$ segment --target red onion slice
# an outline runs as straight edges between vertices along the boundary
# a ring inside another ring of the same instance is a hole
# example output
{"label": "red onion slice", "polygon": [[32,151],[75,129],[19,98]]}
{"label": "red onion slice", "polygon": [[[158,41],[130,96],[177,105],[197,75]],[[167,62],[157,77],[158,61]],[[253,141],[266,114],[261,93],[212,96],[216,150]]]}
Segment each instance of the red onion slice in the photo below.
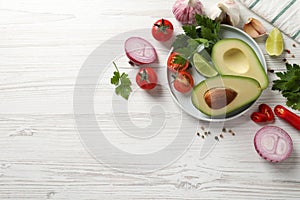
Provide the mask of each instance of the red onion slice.
{"label": "red onion slice", "polygon": [[139,37],[130,37],[125,41],[125,45],[124,46],[127,57],[133,62],[137,64],[149,64],[154,62],[157,58],[156,49],[152,46],[153,45],[144,39]]}
{"label": "red onion slice", "polygon": [[271,162],[279,162],[284,160],[288,158],[291,154],[293,149],[293,145],[291,137],[289,136],[287,132],[280,128],[276,126],[266,126],[262,128],[256,133],[256,134],[254,138],[254,145],[256,150],[261,157]]}

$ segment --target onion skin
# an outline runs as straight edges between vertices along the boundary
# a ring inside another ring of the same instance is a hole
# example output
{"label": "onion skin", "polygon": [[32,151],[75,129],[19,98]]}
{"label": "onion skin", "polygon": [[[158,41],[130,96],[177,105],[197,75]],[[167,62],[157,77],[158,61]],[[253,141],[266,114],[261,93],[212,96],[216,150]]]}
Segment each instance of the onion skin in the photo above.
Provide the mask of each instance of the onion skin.
{"label": "onion skin", "polygon": [[183,24],[195,24],[196,20],[195,19],[195,14],[204,15],[204,8],[202,3],[198,0],[176,0],[173,6],[173,7],[172,11],[176,19]]}

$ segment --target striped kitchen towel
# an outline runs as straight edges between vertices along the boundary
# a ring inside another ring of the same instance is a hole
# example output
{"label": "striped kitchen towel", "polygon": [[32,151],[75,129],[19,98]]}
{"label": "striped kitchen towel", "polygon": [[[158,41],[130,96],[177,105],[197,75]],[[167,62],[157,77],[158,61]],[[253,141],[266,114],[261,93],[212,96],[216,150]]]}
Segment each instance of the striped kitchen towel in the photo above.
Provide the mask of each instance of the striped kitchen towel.
{"label": "striped kitchen towel", "polygon": [[271,23],[276,27],[277,27],[283,32],[299,43],[300,43],[300,0],[240,0],[240,2],[246,6],[255,13]]}

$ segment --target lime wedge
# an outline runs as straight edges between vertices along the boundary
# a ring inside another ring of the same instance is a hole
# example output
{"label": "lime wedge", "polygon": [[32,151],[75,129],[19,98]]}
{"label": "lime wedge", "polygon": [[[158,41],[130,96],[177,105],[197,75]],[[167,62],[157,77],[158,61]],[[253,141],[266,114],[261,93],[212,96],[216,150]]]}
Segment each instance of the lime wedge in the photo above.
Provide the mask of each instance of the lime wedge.
{"label": "lime wedge", "polygon": [[270,33],[266,41],[265,47],[268,54],[272,56],[278,56],[282,54],[284,46],[284,44],[281,32],[276,28],[274,28]]}
{"label": "lime wedge", "polygon": [[193,62],[196,69],[200,74],[206,77],[212,77],[217,75],[218,73],[210,64],[204,57],[197,53],[196,52],[193,56]]}

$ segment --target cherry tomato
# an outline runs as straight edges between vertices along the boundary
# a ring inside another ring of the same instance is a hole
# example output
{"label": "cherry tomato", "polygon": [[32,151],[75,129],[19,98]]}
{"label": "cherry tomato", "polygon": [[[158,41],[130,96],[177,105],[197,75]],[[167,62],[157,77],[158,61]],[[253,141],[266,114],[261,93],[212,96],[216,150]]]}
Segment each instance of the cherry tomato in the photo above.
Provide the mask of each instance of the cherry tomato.
{"label": "cherry tomato", "polygon": [[170,39],[172,37],[174,30],[173,26],[171,22],[165,19],[161,19],[157,21],[156,21],[153,26],[152,29],[152,34],[155,39],[159,41],[166,41]]}
{"label": "cherry tomato", "polygon": [[178,91],[182,93],[186,93],[190,91],[193,87],[194,85],[194,81],[192,77],[188,72],[184,71],[179,71],[177,75],[174,82],[174,88]]}
{"label": "cherry tomato", "polygon": [[274,111],[277,116],[283,119],[293,126],[295,128],[298,130],[300,130],[300,116],[297,115],[292,112],[284,107],[285,106],[278,105],[276,107],[275,105]]}
{"label": "cherry tomato", "polygon": [[174,72],[181,71],[183,71],[187,69],[189,65],[189,62],[186,60],[182,60],[185,58],[180,57],[181,61],[177,60],[177,62],[180,62],[178,63],[174,63],[174,60],[175,62],[177,57],[178,59],[179,54],[176,52],[172,52],[168,58],[167,63],[168,69],[169,69]]}
{"label": "cherry tomato", "polygon": [[267,115],[264,114],[259,112],[253,112],[250,117],[253,121],[257,123],[260,122],[266,122],[268,118]]}
{"label": "cherry tomato", "polygon": [[259,106],[259,112],[265,114],[267,117],[267,121],[270,121],[274,120],[274,114],[271,108],[266,104],[262,104],[260,105]]}
{"label": "cherry tomato", "polygon": [[157,80],[158,80],[156,72],[151,68],[150,67],[146,67],[144,68],[140,68],[140,69],[136,76],[136,81],[140,88],[147,90],[150,90],[154,88],[157,84]]}

